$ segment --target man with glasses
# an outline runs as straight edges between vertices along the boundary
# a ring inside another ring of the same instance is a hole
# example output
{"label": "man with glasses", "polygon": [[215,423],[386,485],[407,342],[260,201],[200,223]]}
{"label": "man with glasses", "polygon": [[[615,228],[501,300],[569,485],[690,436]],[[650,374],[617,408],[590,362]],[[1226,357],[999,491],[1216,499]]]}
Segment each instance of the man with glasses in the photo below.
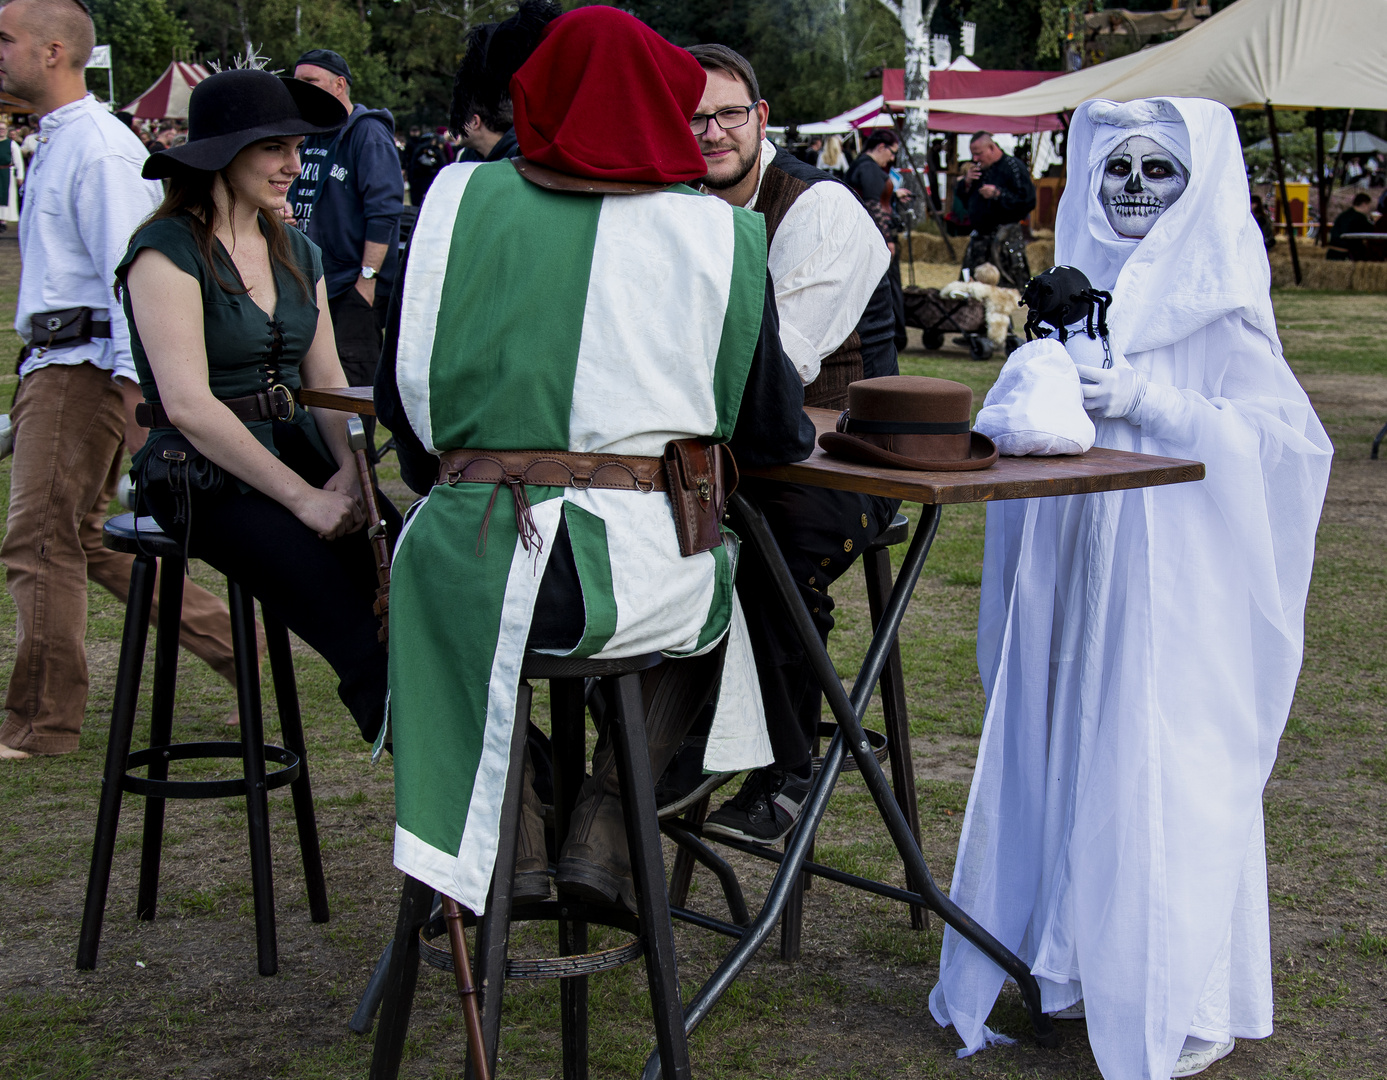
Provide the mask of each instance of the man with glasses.
{"label": "man with glasses", "polygon": [[[890,259],[883,238],[856,195],[844,183],[777,148],[765,138],[770,106],[760,96],[754,71],[744,57],[722,45],[698,45],[689,50],[705,69],[708,84],[691,123],[707,168],[702,188],[734,206],[753,208],[765,217],[769,244],[768,267],[780,316],[780,342],[805,385],[805,405],[843,408],[849,382],[897,373],[894,313],[886,273]],[[737,585],[749,626],[775,762],[749,775],[739,793],[710,816],[705,827],[710,832],[759,843],[773,843],[783,838],[796,821],[811,781],[811,750],[821,709],[821,691],[758,558],[744,547]],[[892,500],[796,485],[743,480],[742,488],[767,518],[823,639],[832,627],[833,602],[826,589],[891,521],[898,504]],[[665,809],[688,804],[728,777],[704,777],[697,767],[665,777],[661,801]],[[699,764],[694,745],[675,765]]]}

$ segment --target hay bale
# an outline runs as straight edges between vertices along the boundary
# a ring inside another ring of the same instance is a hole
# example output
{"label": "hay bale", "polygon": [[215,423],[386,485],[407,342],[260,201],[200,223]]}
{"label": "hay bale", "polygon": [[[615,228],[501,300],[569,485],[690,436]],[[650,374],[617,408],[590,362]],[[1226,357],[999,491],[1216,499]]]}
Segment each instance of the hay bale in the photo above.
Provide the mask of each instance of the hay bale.
{"label": "hay bale", "polygon": [[1387,292],[1387,263],[1375,262],[1359,262],[1350,264],[1353,268],[1352,284],[1351,288],[1356,291],[1371,292]]}
{"label": "hay bale", "polygon": [[1031,274],[1037,274],[1054,265],[1054,251],[1055,245],[1053,239],[1037,239],[1026,246],[1026,255]]}
{"label": "hay bale", "polygon": [[1349,262],[1331,262],[1321,259],[1302,262],[1302,287],[1307,289],[1345,291],[1352,289],[1355,263]]}
{"label": "hay bale", "polygon": [[917,263],[947,263],[952,261],[955,266],[961,265],[961,260],[967,241],[966,237],[952,239],[956,258],[950,260],[944,241],[936,234],[916,231],[912,234],[908,245],[905,233],[897,236],[897,250],[904,262],[912,256]]}
{"label": "hay bale", "polygon": [[[945,262],[928,262],[918,261],[913,265],[914,277],[914,284],[923,288],[939,288],[951,281],[959,280],[959,264]],[[911,265],[903,262],[901,268],[902,282],[906,285],[912,284]]]}

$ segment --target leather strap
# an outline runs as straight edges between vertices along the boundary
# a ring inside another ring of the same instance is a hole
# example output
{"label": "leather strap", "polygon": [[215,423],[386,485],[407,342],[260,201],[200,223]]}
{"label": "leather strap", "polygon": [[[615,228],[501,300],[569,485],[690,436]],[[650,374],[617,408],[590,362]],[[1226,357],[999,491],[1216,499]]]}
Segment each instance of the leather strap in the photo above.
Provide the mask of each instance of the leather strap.
{"label": "leather strap", "polygon": [[111,325],[109,321],[102,322],[94,321],[90,324],[90,336],[92,339],[111,338]]}
{"label": "leather strap", "polygon": [[854,418],[845,410],[840,417],[836,429],[843,433],[870,434],[955,435],[968,433],[971,429],[971,423],[967,420],[952,422],[875,421]]}
{"label": "leather strap", "polygon": [[[269,389],[241,397],[220,400],[236,418],[246,423],[274,419],[291,420],[296,412],[297,404],[292,391],[280,383]],[[169,419],[165,409],[160,403],[142,402],[136,405],[136,421],[141,427],[152,428],[176,427]]]}
{"label": "leather strap", "polygon": [[631,195],[662,191],[668,188],[669,184],[589,178],[563,173],[537,164],[522,157],[510,159],[513,166],[522,177],[531,183],[548,190],[571,193],[594,194]]}
{"label": "leather strap", "polygon": [[441,454],[437,483],[450,485],[462,482],[496,485],[504,483],[649,492],[667,490],[663,458],[533,450],[509,451],[457,449]]}

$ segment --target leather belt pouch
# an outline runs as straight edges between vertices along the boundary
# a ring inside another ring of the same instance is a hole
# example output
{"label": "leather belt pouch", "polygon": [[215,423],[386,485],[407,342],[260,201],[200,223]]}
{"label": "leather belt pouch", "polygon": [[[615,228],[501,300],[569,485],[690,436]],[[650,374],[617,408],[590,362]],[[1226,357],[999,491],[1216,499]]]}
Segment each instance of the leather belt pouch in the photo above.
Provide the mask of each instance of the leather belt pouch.
{"label": "leather belt pouch", "polygon": [[99,322],[93,320],[93,310],[87,306],[69,309],[36,313],[30,318],[31,348],[49,349],[87,343],[96,338],[107,338],[111,337],[109,321]]}
{"label": "leather belt pouch", "polygon": [[727,500],[737,487],[739,477],[734,457],[727,445],[710,443],[700,439],[686,439],[669,442],[663,451],[666,479],[681,555],[687,557],[722,546],[723,541],[720,526]]}
{"label": "leather belt pouch", "polygon": [[[270,389],[241,397],[219,400],[238,419],[246,423],[271,419],[292,420],[298,406],[292,392],[287,387],[276,385]],[[169,420],[166,412],[161,403],[139,402],[135,412],[136,421],[141,427],[152,428],[176,427]]]}

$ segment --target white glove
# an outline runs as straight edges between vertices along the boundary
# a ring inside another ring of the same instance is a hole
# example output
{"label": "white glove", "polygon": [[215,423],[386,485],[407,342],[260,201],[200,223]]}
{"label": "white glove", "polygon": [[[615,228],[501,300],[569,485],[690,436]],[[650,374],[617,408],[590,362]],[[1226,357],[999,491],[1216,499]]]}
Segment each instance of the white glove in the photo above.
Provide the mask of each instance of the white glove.
{"label": "white glove", "polygon": [[1131,366],[1117,366],[1107,369],[1082,365],[1075,365],[1081,380],[1085,409],[1103,418],[1120,418],[1127,417],[1139,408],[1148,386],[1148,380]]}

